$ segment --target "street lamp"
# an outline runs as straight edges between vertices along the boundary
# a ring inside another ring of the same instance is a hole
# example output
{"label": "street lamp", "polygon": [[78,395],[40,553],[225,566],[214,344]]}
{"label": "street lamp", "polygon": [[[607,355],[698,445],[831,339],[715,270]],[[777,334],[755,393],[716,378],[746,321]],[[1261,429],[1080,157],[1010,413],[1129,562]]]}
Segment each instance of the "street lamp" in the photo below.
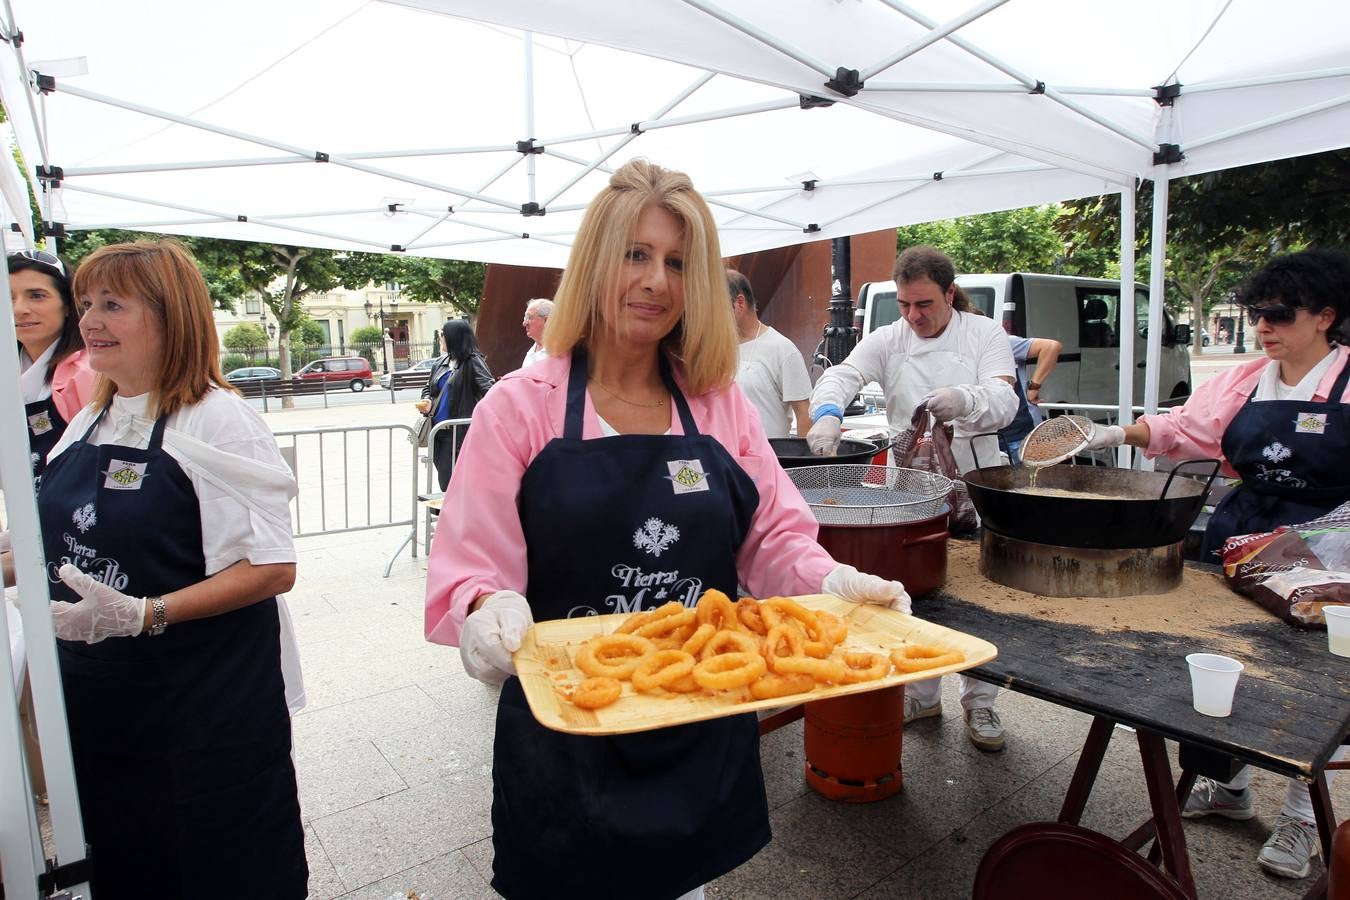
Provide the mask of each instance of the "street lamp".
{"label": "street lamp", "polygon": [[385,372],[390,372],[387,354],[387,339],[388,333],[387,318],[396,317],[398,310],[398,302],[397,298],[391,298],[390,311],[386,313],[382,295],[378,302],[378,310],[369,299],[363,305],[368,318],[378,315],[380,324],[383,367]]}

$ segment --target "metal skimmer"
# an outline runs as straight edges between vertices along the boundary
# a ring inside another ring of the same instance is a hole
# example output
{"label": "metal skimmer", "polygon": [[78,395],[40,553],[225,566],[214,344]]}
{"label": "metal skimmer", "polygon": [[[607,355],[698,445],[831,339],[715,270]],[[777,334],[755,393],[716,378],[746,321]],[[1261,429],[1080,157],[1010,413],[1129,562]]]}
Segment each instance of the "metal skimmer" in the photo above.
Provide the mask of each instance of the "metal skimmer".
{"label": "metal skimmer", "polygon": [[826,465],[791,469],[786,471],[821,525],[891,525],[927,519],[942,513],[947,504],[953,481],[939,474],[915,469],[870,465]]}
{"label": "metal skimmer", "polygon": [[1054,465],[1077,454],[1087,446],[1094,425],[1088,418],[1076,415],[1065,415],[1044,420],[1031,431],[1023,441],[1019,449],[1019,454],[1024,465],[1035,468]]}

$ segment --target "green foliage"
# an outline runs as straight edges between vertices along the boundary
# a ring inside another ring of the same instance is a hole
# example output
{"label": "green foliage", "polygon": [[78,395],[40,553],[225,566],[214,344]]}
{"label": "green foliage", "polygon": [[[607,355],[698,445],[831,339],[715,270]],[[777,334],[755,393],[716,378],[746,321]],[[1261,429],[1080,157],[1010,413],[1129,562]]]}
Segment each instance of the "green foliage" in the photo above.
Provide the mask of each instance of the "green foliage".
{"label": "green foliage", "polygon": [[305,318],[299,322],[296,328],[292,330],[292,342],[305,347],[315,347],[326,343],[326,338],[322,327],[316,322],[309,318]]}
{"label": "green foliage", "polygon": [[[237,300],[245,294],[247,289],[236,267],[216,252],[216,245],[233,243],[205,237],[174,237],[192,253],[206,282],[209,294],[216,308],[231,312],[235,310]],[[74,269],[83,258],[105,245],[138,241],[165,239],[164,235],[116,229],[95,230],[70,232],[61,242],[61,251]]]}
{"label": "green foliage", "polygon": [[398,283],[403,297],[416,302],[435,303],[448,302],[470,317],[477,315],[485,281],[486,265],[479,262],[408,257],[385,254],[346,254],[341,262],[348,287],[360,287],[370,283]]}
{"label": "green foliage", "polygon": [[242,323],[231,328],[222,336],[222,343],[227,349],[239,351],[255,350],[266,346],[267,340],[266,332],[258,325],[251,323]]}
{"label": "green foliage", "polygon": [[1059,214],[1057,207],[1045,206],[1010,210],[898,228],[897,245],[899,251],[917,244],[928,244],[942,250],[952,258],[959,273],[1024,271],[1031,272],[1052,272],[1063,262],[1065,247],[1053,225]]}
{"label": "green foliage", "polygon": [[368,326],[362,326],[354,330],[350,336],[350,343],[354,345],[357,344],[379,344],[383,339],[383,335],[381,329],[377,326],[370,325]]}

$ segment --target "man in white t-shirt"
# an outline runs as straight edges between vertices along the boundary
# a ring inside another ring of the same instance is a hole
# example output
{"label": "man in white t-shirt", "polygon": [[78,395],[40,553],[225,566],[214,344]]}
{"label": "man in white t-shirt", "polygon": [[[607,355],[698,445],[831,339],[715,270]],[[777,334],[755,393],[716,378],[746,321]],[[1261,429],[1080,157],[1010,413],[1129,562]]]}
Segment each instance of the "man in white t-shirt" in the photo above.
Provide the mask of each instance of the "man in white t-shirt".
{"label": "man in white t-shirt", "polygon": [[791,341],[759,320],[752,289],[748,279],[739,271],[728,269],[728,287],[740,340],[737,382],[759,413],[767,438],[788,437],[791,417],[795,415],[797,435],[805,436],[810,427],[808,400],[811,394],[811,383],[802,355]]}
{"label": "man in white t-shirt", "polygon": [[526,308],[522,324],[527,335],[533,341],[532,345],[525,355],[521,368],[526,367],[546,357],[546,353],[541,342],[542,335],[553,306],[551,299],[537,298],[529,301]]}

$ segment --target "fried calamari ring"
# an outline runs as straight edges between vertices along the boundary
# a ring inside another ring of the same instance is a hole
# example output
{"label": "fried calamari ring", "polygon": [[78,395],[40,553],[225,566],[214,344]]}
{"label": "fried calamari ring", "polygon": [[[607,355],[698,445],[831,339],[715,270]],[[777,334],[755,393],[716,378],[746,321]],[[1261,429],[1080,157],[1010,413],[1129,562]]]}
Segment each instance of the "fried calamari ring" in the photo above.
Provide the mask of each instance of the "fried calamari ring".
{"label": "fried calamari ring", "polygon": [[644,657],[632,673],[632,682],[635,689],[644,692],[652,692],[690,674],[694,668],[696,661],[692,655],[679,650],[662,650]]}
{"label": "fried calamari ring", "polygon": [[679,613],[684,609],[683,604],[677,601],[670,601],[658,608],[633,614],[616,628],[616,633],[624,634],[629,633],[635,633],[637,629],[657,619]]}
{"label": "fried calamari ring", "polygon": [[769,627],[763,617],[758,600],[747,597],[739,600],[736,604],[737,617],[743,627],[750,632],[763,636],[768,633]]}
{"label": "fried calamari ring", "polygon": [[817,621],[822,627],[826,636],[836,645],[843,643],[848,634],[848,625],[833,614],[823,610],[817,610],[815,613]]}
{"label": "fried calamari ring", "polygon": [[891,670],[891,661],[884,654],[861,652],[843,652],[839,658],[846,668],[844,683],[851,684],[875,680],[885,677]]}
{"label": "fried calamari ring", "polygon": [[832,639],[829,631],[817,618],[816,614],[790,599],[782,597],[775,597],[762,601],[761,608],[765,621],[771,627],[791,621],[796,623],[802,630],[806,638],[804,649],[807,656],[823,659],[828,657],[836,642]]}
{"label": "fried calamari ring", "polygon": [[696,665],[693,671],[693,676],[700,686],[709,690],[728,690],[747,686],[766,672],[766,665],[764,659],[756,653],[726,653],[703,660]]}
{"label": "fried calamari ring", "polygon": [[959,651],[948,651],[938,647],[916,644],[894,649],[889,657],[897,670],[904,673],[912,673],[959,663],[964,660],[964,654]]}
{"label": "fried calamari ring", "polygon": [[795,656],[775,659],[775,672],[779,674],[806,674],[818,682],[844,684],[848,674],[848,668],[839,660]]}
{"label": "fried calamari ring", "polygon": [[750,693],[755,699],[762,700],[809,692],[815,689],[816,683],[812,677],[806,674],[798,673],[789,675],[767,674],[750,684]]}
{"label": "fried calamari ring", "polygon": [[778,673],[777,663],[779,659],[789,657],[804,657],[804,638],[799,628],[787,623],[781,623],[771,628],[765,640],[764,654],[769,669]]}
{"label": "fried calamari ring", "polygon": [[741,631],[742,627],[737,616],[736,606],[726,594],[716,589],[709,589],[702,596],[696,606],[697,621],[701,624],[713,624],[718,630]]}
{"label": "fried calamari ring", "polygon": [[697,655],[708,642],[717,632],[716,626],[710,623],[706,623],[698,626],[691,636],[684,642],[680,649],[689,654]]}
{"label": "fried calamari ring", "polygon": [[664,686],[664,689],[668,692],[679,694],[695,693],[703,689],[693,677],[691,673]]}
{"label": "fried calamari ring", "polygon": [[758,655],[761,650],[754,636],[743,632],[729,631],[724,630],[716,632],[713,636],[704,646],[699,656],[702,661],[719,655],[731,653],[748,653]]}
{"label": "fried calamari ring", "polygon": [[586,709],[598,709],[612,704],[618,700],[622,692],[622,686],[620,681],[607,677],[591,677],[580,683],[573,692],[571,702],[578,707]]}
{"label": "fried calamari ring", "polygon": [[643,657],[655,651],[655,647],[650,640],[640,636],[627,634],[613,634],[593,637],[576,652],[575,664],[582,672],[594,677],[606,677],[618,680],[628,679]]}
{"label": "fried calamari ring", "polygon": [[[639,627],[636,632],[637,635],[651,639],[668,638],[676,638],[681,630],[695,621],[695,612],[679,606],[681,611],[659,617]],[[679,642],[683,644],[683,637]]]}

